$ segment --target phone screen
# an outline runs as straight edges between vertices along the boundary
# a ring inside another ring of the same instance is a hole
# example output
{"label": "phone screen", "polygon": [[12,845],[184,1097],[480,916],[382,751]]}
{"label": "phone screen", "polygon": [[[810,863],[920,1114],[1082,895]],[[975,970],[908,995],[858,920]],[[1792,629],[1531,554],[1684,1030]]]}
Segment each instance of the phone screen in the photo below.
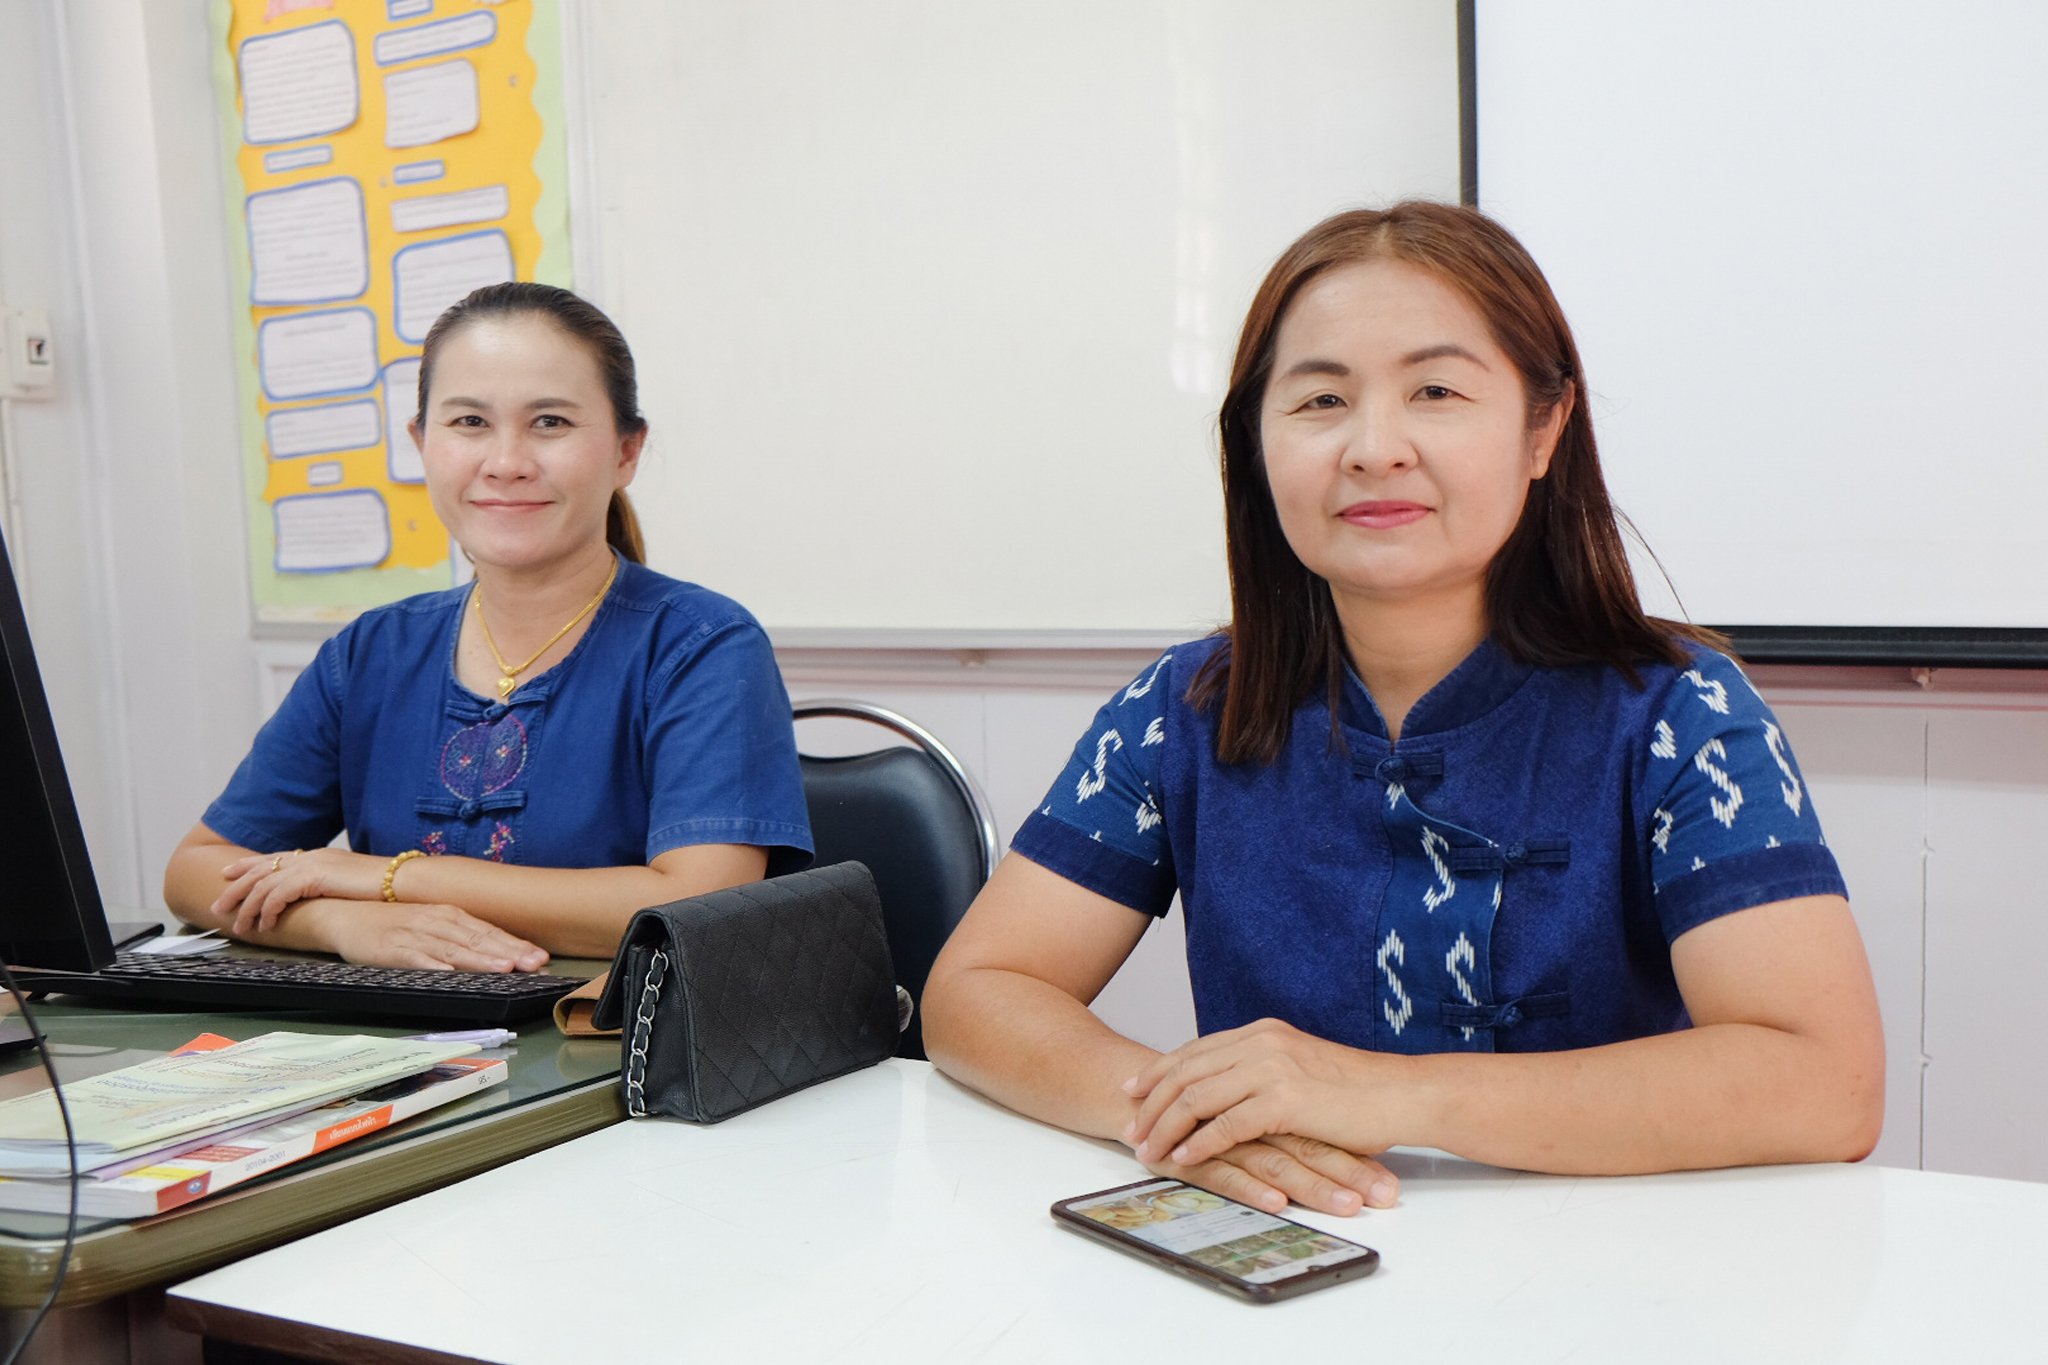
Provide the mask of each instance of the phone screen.
{"label": "phone screen", "polygon": [[1062,1202],[1061,1208],[1193,1261],[1249,1285],[1274,1285],[1322,1268],[1378,1255],[1370,1248],[1264,1212],[1179,1181],[1163,1179]]}

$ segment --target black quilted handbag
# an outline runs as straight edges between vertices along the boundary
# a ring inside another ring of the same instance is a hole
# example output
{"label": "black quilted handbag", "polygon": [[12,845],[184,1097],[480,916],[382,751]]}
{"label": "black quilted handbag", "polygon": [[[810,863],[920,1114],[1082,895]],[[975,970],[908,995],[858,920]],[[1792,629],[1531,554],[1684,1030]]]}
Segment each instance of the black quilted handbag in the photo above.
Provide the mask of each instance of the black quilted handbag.
{"label": "black quilted handbag", "polygon": [[910,999],[896,987],[879,898],[866,866],[845,862],[640,910],[630,923],[592,1021],[600,1028],[624,1028],[622,1084],[629,1115],[666,1115],[703,1123],[717,1122],[806,1086],[876,1064],[894,1053]]}

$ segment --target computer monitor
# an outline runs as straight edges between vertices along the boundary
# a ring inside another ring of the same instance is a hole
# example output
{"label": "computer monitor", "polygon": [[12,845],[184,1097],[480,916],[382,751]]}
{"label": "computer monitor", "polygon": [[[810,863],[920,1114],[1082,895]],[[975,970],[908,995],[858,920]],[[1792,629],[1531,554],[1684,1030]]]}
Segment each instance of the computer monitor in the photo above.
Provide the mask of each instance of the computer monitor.
{"label": "computer monitor", "polygon": [[84,972],[95,971],[114,960],[113,944],[40,676],[4,538],[0,538],[0,960],[10,965]]}

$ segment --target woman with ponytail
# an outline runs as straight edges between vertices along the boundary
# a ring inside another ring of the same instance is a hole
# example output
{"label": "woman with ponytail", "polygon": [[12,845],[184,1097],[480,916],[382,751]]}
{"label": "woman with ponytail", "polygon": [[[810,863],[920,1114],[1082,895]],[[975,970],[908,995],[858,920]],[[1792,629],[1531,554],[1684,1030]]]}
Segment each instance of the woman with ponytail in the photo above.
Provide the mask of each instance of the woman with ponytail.
{"label": "woman with ponytail", "polygon": [[[490,971],[537,970],[550,956],[609,957],[634,910],[802,866],[811,846],[786,694],[764,632],[738,603],[646,569],[639,525],[627,496],[646,436],[630,351],[603,312],[568,291],[529,282],[480,288],[440,317],[424,342],[413,431],[434,509],[475,569],[473,584],[367,612],[322,647],[219,798],[169,861],[166,901],[187,922],[275,946],[336,952],[356,962]],[[350,849],[324,847],[345,829]]]}

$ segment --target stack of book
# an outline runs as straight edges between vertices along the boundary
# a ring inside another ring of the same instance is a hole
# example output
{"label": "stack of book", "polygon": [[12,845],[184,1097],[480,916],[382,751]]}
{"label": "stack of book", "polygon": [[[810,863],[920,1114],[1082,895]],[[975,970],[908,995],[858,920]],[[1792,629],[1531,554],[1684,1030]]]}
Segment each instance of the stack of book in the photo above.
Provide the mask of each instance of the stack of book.
{"label": "stack of book", "polygon": [[[140,1218],[167,1211],[493,1085],[508,1075],[504,1057],[472,1057],[476,1044],[278,1032],[236,1043],[209,1035],[168,1056],[63,1086],[76,1140],[81,1215],[113,1219]],[[0,1209],[64,1214],[70,1206],[70,1155],[55,1098],[46,1090],[0,1103]]]}

